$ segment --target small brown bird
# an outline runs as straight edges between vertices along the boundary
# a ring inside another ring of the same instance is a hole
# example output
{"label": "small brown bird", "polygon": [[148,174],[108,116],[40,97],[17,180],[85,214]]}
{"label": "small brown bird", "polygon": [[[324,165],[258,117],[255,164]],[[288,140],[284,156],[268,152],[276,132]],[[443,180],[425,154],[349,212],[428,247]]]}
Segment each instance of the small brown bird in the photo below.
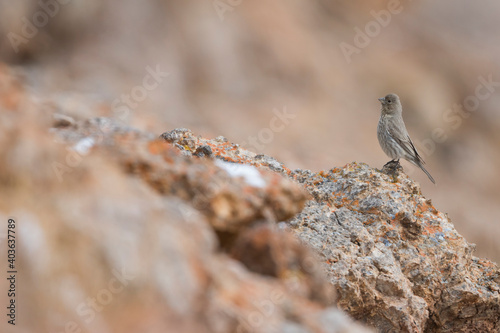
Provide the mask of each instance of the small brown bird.
{"label": "small brown bird", "polygon": [[395,94],[389,94],[383,98],[379,98],[381,105],[381,114],[377,129],[377,134],[380,145],[384,152],[392,159],[386,165],[394,163],[399,164],[399,159],[403,158],[423,170],[430,180],[435,184],[435,181],[428,171],[423,166],[425,163],[418,153],[406,129],[402,116],[402,106],[399,97]]}

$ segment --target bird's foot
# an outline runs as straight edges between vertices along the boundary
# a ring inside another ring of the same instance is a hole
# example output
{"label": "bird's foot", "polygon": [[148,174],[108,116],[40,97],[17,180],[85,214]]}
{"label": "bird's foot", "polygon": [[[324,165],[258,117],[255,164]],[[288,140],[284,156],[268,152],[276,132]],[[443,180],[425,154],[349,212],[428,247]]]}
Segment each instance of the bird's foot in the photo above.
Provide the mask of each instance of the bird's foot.
{"label": "bird's foot", "polygon": [[397,160],[391,160],[384,165],[383,168],[390,167],[394,168],[400,166],[400,164],[399,159]]}
{"label": "bird's foot", "polygon": [[391,160],[384,165],[382,169],[382,172],[392,176],[396,175],[397,172],[402,171],[402,167],[399,161],[400,160]]}

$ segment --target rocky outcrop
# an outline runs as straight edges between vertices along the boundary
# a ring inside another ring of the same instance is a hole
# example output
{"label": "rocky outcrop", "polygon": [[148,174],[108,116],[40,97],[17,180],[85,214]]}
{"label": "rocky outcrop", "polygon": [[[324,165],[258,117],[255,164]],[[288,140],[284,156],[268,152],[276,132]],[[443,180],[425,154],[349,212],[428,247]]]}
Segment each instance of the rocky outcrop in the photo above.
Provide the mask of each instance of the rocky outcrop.
{"label": "rocky outcrop", "polygon": [[[15,331],[167,332],[367,332],[371,330],[352,322],[344,312],[381,332],[499,332],[500,301],[499,294],[500,272],[496,264],[473,256],[473,246],[457,233],[448,217],[436,209],[421,193],[419,186],[401,172],[389,176],[364,164],[353,163],[327,171],[291,170],[269,156],[255,154],[221,137],[210,139],[199,137],[185,129],[169,131],[159,137],[106,118],[79,119],[58,113],[57,101],[44,102],[24,88],[22,81],[0,66],[0,211],[3,219],[12,218],[17,222],[18,320]],[[7,290],[7,280],[2,279],[0,289]]]}
{"label": "rocky outcrop", "polygon": [[338,305],[354,317],[383,331],[422,332],[494,332],[500,329],[500,300],[499,293],[500,271],[494,263],[473,256],[474,245],[469,243],[458,234],[447,215],[437,210],[421,193],[419,186],[402,173],[392,178],[364,164],[352,163],[346,166],[315,174],[308,171],[296,171],[292,176],[303,183],[315,198],[290,224],[300,238],[312,246],[324,256],[329,274],[339,293]]}
{"label": "rocky outcrop", "polygon": [[[290,233],[274,223],[292,217],[302,210],[308,195],[302,186],[272,171],[251,166],[234,166],[217,159],[184,156],[177,148],[154,135],[143,133],[106,118],[79,119],[66,115],[55,115],[57,100],[47,103],[23,89],[23,84],[5,68],[0,68],[0,215],[5,226],[9,217],[16,222],[16,310],[15,327],[2,320],[1,332],[187,332],[367,332],[371,331],[355,323],[334,305],[335,295],[316,254]],[[4,298],[10,285],[6,279],[0,279],[0,289]]]}
{"label": "rocky outcrop", "polygon": [[[500,270],[496,264],[473,256],[474,245],[468,243],[455,229],[448,216],[435,208],[430,199],[424,198],[418,185],[401,172],[389,175],[361,163],[352,163],[343,167],[316,173],[306,170],[290,170],[269,157],[257,155],[232,145],[239,149],[226,149],[217,141],[194,137],[190,132],[184,132],[184,136],[168,139],[182,151],[182,142],[194,142],[189,151],[196,151],[201,146],[209,146],[218,158],[239,163],[245,163],[277,171],[302,184],[313,197],[302,211],[288,223],[289,227],[304,242],[321,254],[331,281],[338,293],[337,304],[355,318],[383,332],[500,332]],[[162,134],[164,138],[172,138],[177,131]]]}

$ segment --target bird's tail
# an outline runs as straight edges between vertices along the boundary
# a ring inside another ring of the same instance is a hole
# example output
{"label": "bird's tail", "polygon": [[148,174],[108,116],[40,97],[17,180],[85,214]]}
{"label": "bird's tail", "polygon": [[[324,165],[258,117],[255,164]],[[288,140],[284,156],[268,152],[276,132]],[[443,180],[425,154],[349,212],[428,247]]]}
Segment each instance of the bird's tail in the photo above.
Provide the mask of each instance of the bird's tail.
{"label": "bird's tail", "polygon": [[417,164],[428,177],[433,184],[436,184],[435,181],[428,171],[426,170],[422,164],[423,163],[419,163]]}

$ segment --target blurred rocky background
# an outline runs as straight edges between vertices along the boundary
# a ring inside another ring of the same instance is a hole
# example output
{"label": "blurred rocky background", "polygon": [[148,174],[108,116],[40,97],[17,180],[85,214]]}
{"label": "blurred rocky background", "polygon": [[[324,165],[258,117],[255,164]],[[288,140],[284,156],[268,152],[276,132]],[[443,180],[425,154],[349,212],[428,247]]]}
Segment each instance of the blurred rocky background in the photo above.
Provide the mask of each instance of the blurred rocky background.
{"label": "blurred rocky background", "polygon": [[[477,244],[477,255],[500,261],[500,226],[496,218],[500,213],[500,178],[497,171],[500,166],[500,115],[496,107],[500,101],[500,48],[497,42],[499,3],[491,0],[478,3],[445,0],[440,2],[408,1],[253,1],[221,0],[199,1],[155,0],[144,3],[128,0],[75,0],[15,1],[0,0],[0,55],[3,93],[1,113],[18,109],[28,92],[36,112],[65,114],[75,121],[100,116],[112,118],[122,125],[158,135],[169,129],[186,127],[208,138],[222,135],[252,151],[273,156],[291,168],[326,170],[356,161],[380,168],[388,160],[378,145],[375,132],[379,114],[378,98],[390,92],[398,93],[402,100],[407,127],[438,184],[434,187],[420,171],[403,162],[405,171],[422,185],[422,191],[440,211],[448,213],[457,229],[469,241]],[[12,214],[8,207],[22,207],[23,196],[12,196],[19,202],[3,203],[4,214]],[[42,177],[38,186],[44,185],[43,170],[30,163],[34,177]],[[36,159],[23,159],[13,161],[13,168]],[[43,131],[39,129],[29,132],[34,142]],[[40,120],[28,115],[22,124]],[[24,149],[36,154],[36,146],[26,145]],[[18,177],[15,184],[24,186],[24,177]],[[24,77],[19,83],[11,77]]]}
{"label": "blurred rocky background", "polygon": [[13,232],[0,234],[5,250],[1,267],[8,277],[0,280],[1,303],[6,305],[6,320],[0,324],[1,332],[249,332],[370,332],[345,314],[381,332],[494,332],[500,325],[500,270],[494,262],[474,256],[475,245],[468,243],[456,230],[447,215],[437,210],[422,194],[420,186],[399,170],[389,174],[357,162],[325,171],[292,170],[274,158],[245,149],[221,136],[212,139],[199,136],[182,127],[156,136],[102,116],[79,120],[58,112],[62,106],[48,95],[41,96],[27,88],[25,79],[4,65],[0,70],[0,160],[0,216]]}
{"label": "blurred rocky background", "polygon": [[[443,210],[449,213],[460,231],[478,245],[478,253],[498,261],[500,257],[499,190],[500,145],[498,105],[500,101],[500,49],[497,42],[499,3],[491,0],[478,4],[465,1],[323,1],[267,1],[223,0],[197,1],[154,0],[144,3],[128,0],[82,1],[29,0],[0,2],[0,59],[21,69],[37,92],[54,92],[63,103],[63,112],[81,116],[103,115],[118,118],[133,126],[156,133],[178,127],[186,127],[208,136],[223,134],[255,151],[272,155],[291,166],[317,170],[341,166],[352,161],[362,161],[379,168],[388,160],[379,147],[375,133],[379,112],[378,98],[390,92],[397,92],[402,99],[407,125],[438,185],[433,186],[420,171],[405,163],[405,170],[423,185],[424,192]],[[154,89],[152,80],[146,94],[140,88],[150,68],[165,72]],[[273,120],[284,109],[295,117]],[[121,98],[133,93],[134,99]],[[486,80],[494,83],[483,87]]]}

